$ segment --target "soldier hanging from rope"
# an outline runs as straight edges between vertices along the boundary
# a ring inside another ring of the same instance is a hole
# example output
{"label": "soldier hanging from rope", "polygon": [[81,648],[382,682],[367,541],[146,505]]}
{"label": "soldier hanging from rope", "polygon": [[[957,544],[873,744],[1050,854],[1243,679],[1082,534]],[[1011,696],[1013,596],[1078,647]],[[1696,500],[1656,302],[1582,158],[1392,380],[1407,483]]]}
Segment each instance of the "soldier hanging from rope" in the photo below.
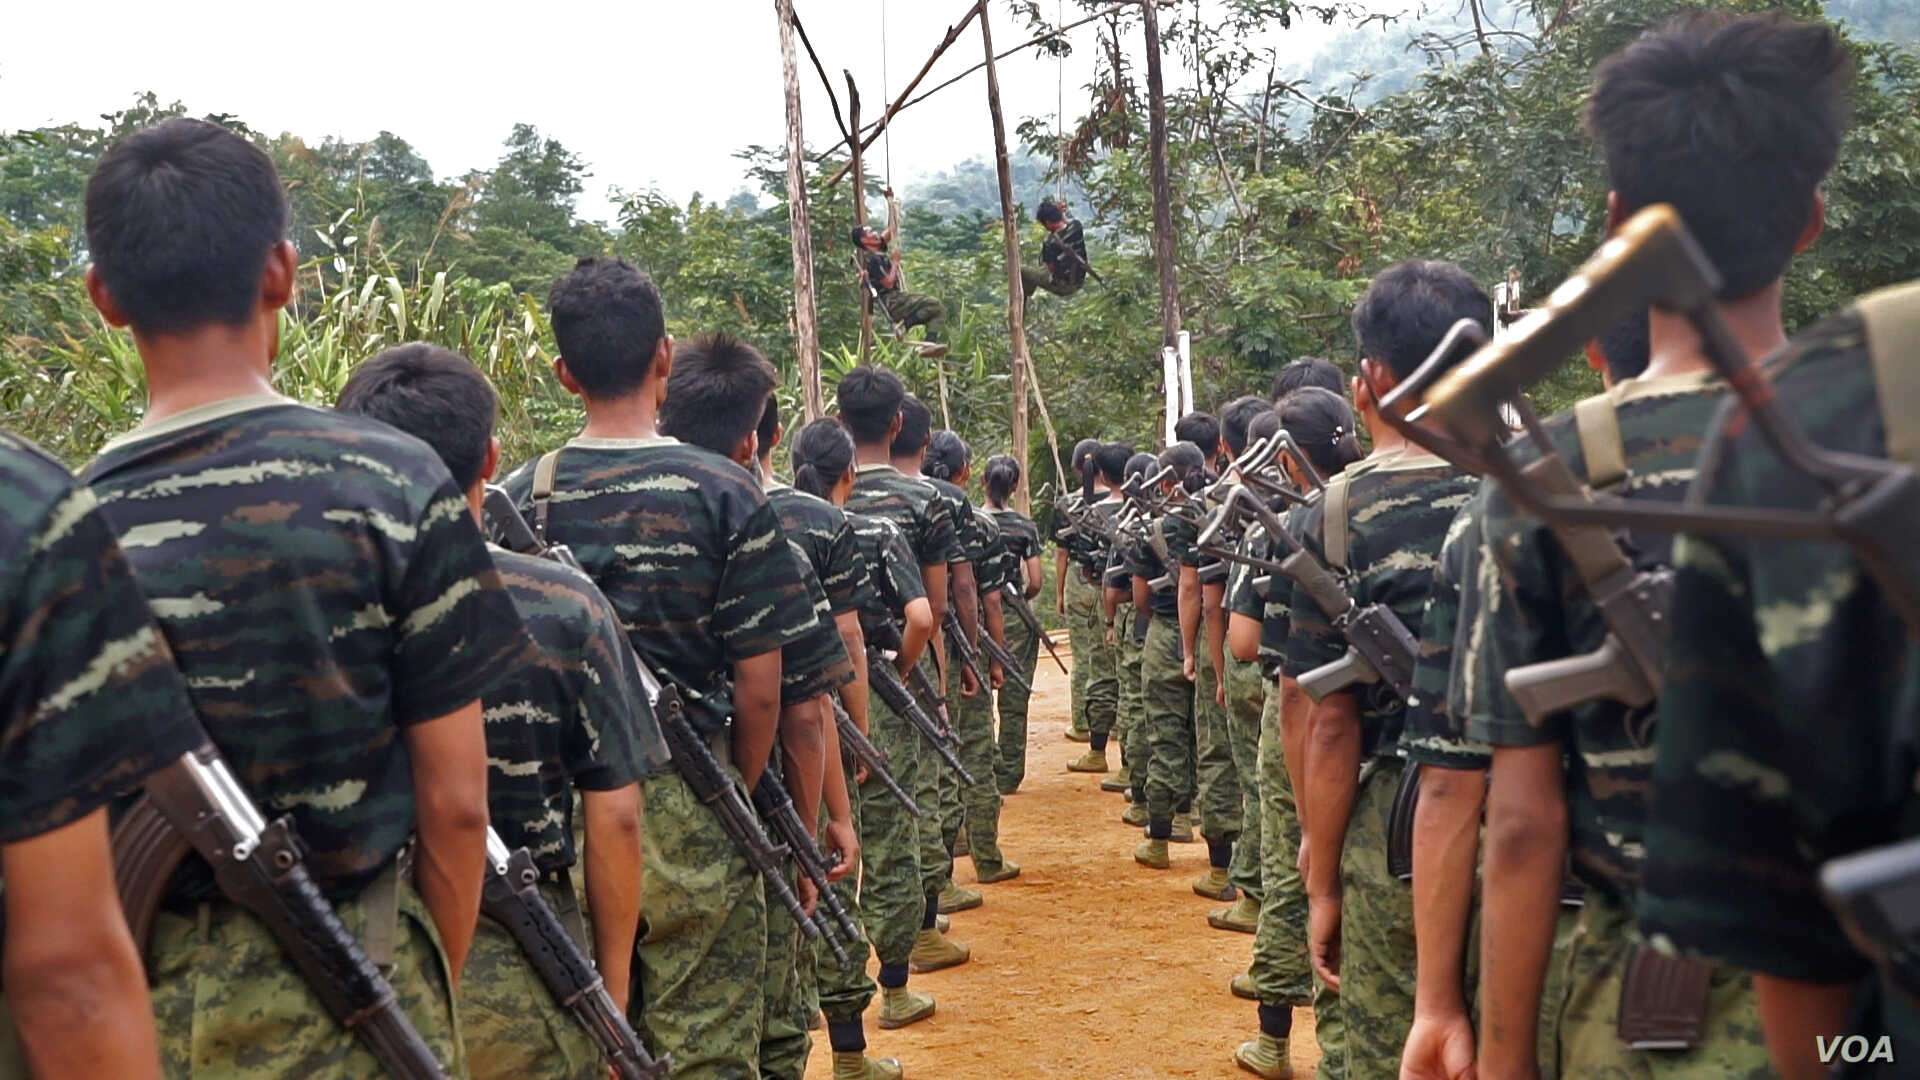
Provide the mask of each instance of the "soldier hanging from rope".
{"label": "soldier hanging from rope", "polygon": [[944,305],[935,297],[905,291],[899,250],[892,246],[898,231],[900,209],[889,186],[883,191],[888,203],[888,226],[883,232],[864,225],[856,225],[851,232],[852,241],[859,250],[856,254],[863,285],[871,291],[875,302],[895,324],[901,336],[914,325],[923,326],[925,342],[917,345],[925,356],[936,358],[946,355],[947,346],[939,340],[946,313]]}
{"label": "soldier hanging from rope", "polygon": [[1021,272],[1028,302],[1037,288],[1061,297],[1070,296],[1079,291],[1090,271],[1081,224],[1067,215],[1063,206],[1052,198],[1045,198],[1038,206],[1035,219],[1049,231],[1041,250],[1044,268],[1023,266]]}

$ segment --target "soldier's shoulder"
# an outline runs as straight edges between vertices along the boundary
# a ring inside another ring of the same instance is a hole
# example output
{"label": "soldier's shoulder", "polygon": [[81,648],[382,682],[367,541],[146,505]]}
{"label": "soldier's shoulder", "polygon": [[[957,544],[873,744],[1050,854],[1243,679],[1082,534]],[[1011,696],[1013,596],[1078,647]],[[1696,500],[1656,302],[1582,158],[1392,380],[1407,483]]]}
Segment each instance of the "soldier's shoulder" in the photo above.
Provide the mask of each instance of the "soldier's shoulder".
{"label": "soldier's shoulder", "polygon": [[0,535],[10,550],[19,551],[24,543],[40,530],[41,524],[63,504],[75,496],[86,499],[73,475],[60,463],[30,441],[0,429],[0,501]]}
{"label": "soldier's shoulder", "polygon": [[[1765,363],[1783,408],[1818,442],[1827,443],[1826,434],[1837,435],[1854,424],[1871,418],[1877,428],[1882,409],[1864,319],[1858,310],[1850,307],[1817,323],[1793,337],[1786,346]],[[1920,409],[1920,402],[1895,402],[1903,410]]]}
{"label": "soldier's shoulder", "polygon": [[613,609],[595,583],[583,572],[555,560],[512,551],[489,545],[495,568],[525,626],[544,648],[586,640],[604,618],[614,618]]}

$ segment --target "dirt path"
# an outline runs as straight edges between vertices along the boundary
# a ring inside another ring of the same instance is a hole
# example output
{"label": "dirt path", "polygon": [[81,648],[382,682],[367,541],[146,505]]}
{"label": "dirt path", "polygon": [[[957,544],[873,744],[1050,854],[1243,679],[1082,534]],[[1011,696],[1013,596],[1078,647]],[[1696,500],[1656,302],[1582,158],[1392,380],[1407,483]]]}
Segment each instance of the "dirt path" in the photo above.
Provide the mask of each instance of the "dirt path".
{"label": "dirt path", "polygon": [[[1252,937],[1210,929],[1204,918],[1214,902],[1193,894],[1190,881],[1207,868],[1204,844],[1173,845],[1173,868],[1159,873],[1136,866],[1130,856],[1141,832],[1119,823],[1124,797],[1098,790],[1098,777],[1064,772],[1064,764],[1085,747],[1064,741],[1069,717],[1069,683],[1043,655],[1031,721],[1027,780],[1003,808],[1001,844],[1024,873],[1013,881],[984,887],[985,905],[954,916],[952,935],[973,948],[970,964],[911,979],[913,988],[936,995],[939,1011],[933,1018],[899,1031],[877,1030],[878,999],[867,1014],[870,1053],[901,1058],[913,1080],[999,1080],[1010,1077],[1247,1079],[1231,1060],[1233,1048],[1257,1030],[1254,1004],[1231,996],[1227,984],[1248,962]],[[1312,1042],[1310,1012],[1299,1011],[1292,1050],[1297,1076],[1308,1077],[1318,1051]],[[806,1078],[828,1080],[831,1062],[822,1029]],[[972,866],[963,857],[956,877],[972,887]]]}

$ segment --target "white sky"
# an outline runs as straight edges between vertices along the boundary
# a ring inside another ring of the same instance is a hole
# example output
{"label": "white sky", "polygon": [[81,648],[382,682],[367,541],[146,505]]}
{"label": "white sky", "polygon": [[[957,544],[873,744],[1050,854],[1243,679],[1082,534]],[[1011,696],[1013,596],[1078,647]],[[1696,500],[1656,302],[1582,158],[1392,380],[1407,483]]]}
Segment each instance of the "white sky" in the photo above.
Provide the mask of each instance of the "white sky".
{"label": "white sky", "polygon": [[[529,121],[586,160],[592,172],[579,206],[588,217],[609,217],[608,188],[655,189],[680,200],[697,191],[721,201],[744,185],[735,151],[751,144],[783,146],[784,117],[774,0],[643,0],[459,5],[408,0],[331,0],[310,5],[230,0],[108,0],[82,5],[25,1],[9,11],[0,44],[0,131],[83,120],[125,107],[141,90],[184,103],[192,113],[233,113],[261,131],[364,140],[384,129],[408,139],[442,177],[492,165],[512,124]],[[796,0],[797,11],[839,92],[849,68],[860,85],[866,117],[884,111],[880,8],[887,5],[887,83],[894,95],[904,87],[969,0]],[[902,113],[891,149],[897,183],[992,151],[983,72]],[[999,66],[1010,141],[1021,118],[1055,114],[1056,60],[1030,49]],[[822,148],[839,137],[826,98],[803,50],[799,54],[809,148]],[[1094,24],[1074,32],[1064,71],[1069,118],[1076,114],[1097,53]],[[921,85],[928,88],[984,58],[977,31],[970,27]],[[1283,57],[1306,57],[1327,34],[1315,21],[1298,19],[1293,30],[1271,34]],[[1031,36],[994,0],[995,46],[1003,50]],[[1192,74],[1170,66],[1168,81],[1190,82]],[[1137,30],[1126,43],[1138,63],[1141,46]],[[1056,4],[1039,1],[1050,19]]]}

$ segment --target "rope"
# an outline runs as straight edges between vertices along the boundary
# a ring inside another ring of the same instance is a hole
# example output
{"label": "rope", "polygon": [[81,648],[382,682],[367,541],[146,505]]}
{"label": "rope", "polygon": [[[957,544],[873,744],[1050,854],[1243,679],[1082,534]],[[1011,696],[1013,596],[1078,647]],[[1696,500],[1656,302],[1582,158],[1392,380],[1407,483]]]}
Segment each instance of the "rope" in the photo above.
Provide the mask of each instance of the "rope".
{"label": "rope", "polygon": [[[1064,137],[1064,54],[1056,47],[1056,72],[1057,92],[1056,115],[1056,203],[1064,207],[1064,195],[1065,155],[1066,143]],[[1064,25],[1064,0],[1057,0],[1056,13],[1056,26]]]}
{"label": "rope", "polygon": [[[888,4],[887,0],[879,0],[881,19],[883,82],[883,102],[891,102],[888,74],[888,51],[887,18]],[[891,123],[884,129],[884,152],[887,186],[892,187],[891,162]]]}

